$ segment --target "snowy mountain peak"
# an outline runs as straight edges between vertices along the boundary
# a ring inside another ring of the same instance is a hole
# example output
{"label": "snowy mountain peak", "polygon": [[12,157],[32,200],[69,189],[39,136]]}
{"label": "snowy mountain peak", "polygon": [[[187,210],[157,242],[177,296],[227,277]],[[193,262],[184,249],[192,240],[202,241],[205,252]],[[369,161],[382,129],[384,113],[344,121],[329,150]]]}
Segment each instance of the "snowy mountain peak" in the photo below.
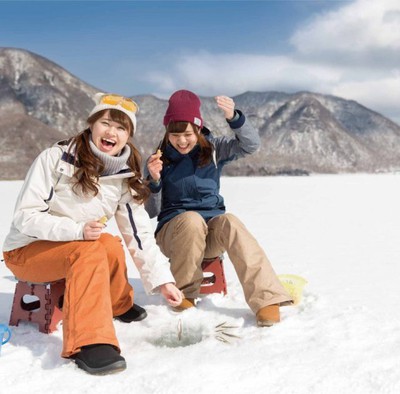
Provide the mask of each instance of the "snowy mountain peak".
{"label": "snowy mountain peak", "polygon": [[[400,126],[354,101],[311,92],[298,92],[293,94],[272,92],[247,92],[234,97],[236,107],[242,110],[250,121],[260,132],[262,147],[257,153],[229,165],[224,170],[226,175],[310,174],[315,173],[364,172],[381,172],[396,171],[400,169]],[[0,146],[0,161],[2,165],[2,179],[23,179],[29,165],[39,152],[56,141],[79,132],[86,126],[86,118],[93,105],[92,97],[98,90],[80,80],[58,65],[40,56],[24,50],[9,48],[0,48],[0,118],[0,133],[7,143]],[[145,159],[156,147],[163,134],[162,119],[167,106],[167,101],[148,95],[134,97],[141,109],[138,118],[138,131],[135,138]],[[202,97],[202,113],[206,125],[217,135],[233,135],[211,97]]]}

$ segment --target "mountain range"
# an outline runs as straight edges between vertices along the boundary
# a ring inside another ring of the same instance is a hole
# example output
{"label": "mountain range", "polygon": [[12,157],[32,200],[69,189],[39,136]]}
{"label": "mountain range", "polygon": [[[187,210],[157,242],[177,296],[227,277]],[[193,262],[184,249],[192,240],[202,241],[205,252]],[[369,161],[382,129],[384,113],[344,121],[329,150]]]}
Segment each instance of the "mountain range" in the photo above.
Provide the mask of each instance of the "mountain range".
{"label": "mountain range", "polygon": [[[291,94],[280,92],[246,92],[233,98],[237,106],[259,130],[262,144],[258,152],[250,156],[232,163],[224,169],[224,175],[275,175],[284,174],[302,175],[320,173],[391,172],[400,170],[400,126],[376,112],[354,101],[312,92],[299,92]],[[86,118],[94,104],[93,95],[102,89],[87,84],[50,60],[25,50],[10,48],[0,48],[0,133],[3,142],[0,146],[0,180],[23,179],[28,168],[39,152],[60,140],[72,136],[86,127]],[[135,139],[144,159],[155,150],[163,134],[162,121],[168,102],[152,95],[131,96],[139,104],[138,127]],[[205,124],[216,135],[232,135],[212,97],[201,97],[202,103],[201,109]]]}

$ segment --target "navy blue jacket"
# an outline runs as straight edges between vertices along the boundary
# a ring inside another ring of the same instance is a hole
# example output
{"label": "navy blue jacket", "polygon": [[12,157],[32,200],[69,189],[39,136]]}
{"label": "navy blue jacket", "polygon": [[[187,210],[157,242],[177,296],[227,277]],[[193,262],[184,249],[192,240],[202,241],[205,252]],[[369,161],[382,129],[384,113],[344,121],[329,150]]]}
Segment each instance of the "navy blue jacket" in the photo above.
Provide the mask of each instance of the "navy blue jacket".
{"label": "navy blue jacket", "polygon": [[224,200],[220,193],[220,178],[222,169],[227,163],[254,152],[258,149],[260,142],[258,132],[245,118],[241,112],[237,111],[240,116],[238,120],[228,123],[235,135],[231,137],[213,137],[207,128],[203,127],[202,132],[211,143],[213,147],[213,160],[207,165],[203,167],[198,167],[198,160],[200,149],[199,144],[189,153],[183,155],[169,144],[162,154],[168,160],[168,164],[163,167],[161,174],[161,182],[157,185],[150,183],[150,188],[152,192],[150,199],[145,205],[150,217],[158,216],[158,224],[156,234],[163,225],[177,215],[187,211],[197,211],[206,221],[225,212]]}

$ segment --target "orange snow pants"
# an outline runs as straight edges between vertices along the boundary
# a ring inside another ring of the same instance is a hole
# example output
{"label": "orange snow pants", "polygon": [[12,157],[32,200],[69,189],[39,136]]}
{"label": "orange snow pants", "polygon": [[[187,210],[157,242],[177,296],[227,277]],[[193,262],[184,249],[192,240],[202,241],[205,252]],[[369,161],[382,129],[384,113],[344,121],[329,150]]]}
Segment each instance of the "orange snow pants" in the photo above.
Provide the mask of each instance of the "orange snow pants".
{"label": "orange snow pants", "polygon": [[75,241],[63,242],[37,241],[26,246],[7,252],[3,252],[6,265],[18,279],[31,282],[49,282],[65,278],[66,284],[63,307],[63,344],[62,357],[68,357],[80,351],[81,346],[99,343],[115,345],[119,350],[119,344],[117,340],[113,323],[113,317],[125,313],[133,304],[133,289],[128,281],[125,255],[120,238],[104,232],[97,241]]}

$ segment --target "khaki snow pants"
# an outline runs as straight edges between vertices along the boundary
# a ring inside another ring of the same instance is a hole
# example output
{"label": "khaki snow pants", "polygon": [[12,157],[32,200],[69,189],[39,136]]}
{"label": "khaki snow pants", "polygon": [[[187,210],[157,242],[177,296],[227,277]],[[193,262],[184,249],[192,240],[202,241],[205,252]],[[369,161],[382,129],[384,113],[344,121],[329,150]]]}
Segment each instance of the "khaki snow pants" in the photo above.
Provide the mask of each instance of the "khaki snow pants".
{"label": "khaki snow pants", "polygon": [[265,253],[258,243],[239,219],[234,215],[229,213],[214,217],[207,222],[197,212],[189,211],[178,215],[165,224],[157,234],[156,239],[161,250],[170,260],[172,273],[176,281],[177,287],[182,290],[186,298],[194,298],[198,297],[203,276],[201,265],[203,258],[211,258],[216,257],[226,252],[232,262],[244,291],[246,301],[253,312],[257,313],[260,308],[274,304],[290,304],[292,300],[290,296],[283,287],[276,275]]}
{"label": "khaki snow pants", "polygon": [[133,304],[133,289],[128,281],[124,250],[120,238],[104,232],[97,241],[75,241],[63,242],[37,241],[24,247],[3,253],[6,265],[18,279],[31,282],[48,282],[66,278],[66,286],[63,307],[63,344],[62,357],[68,357],[80,351],[81,346],[98,343],[109,344],[119,347],[113,323],[113,317],[125,313]]}

